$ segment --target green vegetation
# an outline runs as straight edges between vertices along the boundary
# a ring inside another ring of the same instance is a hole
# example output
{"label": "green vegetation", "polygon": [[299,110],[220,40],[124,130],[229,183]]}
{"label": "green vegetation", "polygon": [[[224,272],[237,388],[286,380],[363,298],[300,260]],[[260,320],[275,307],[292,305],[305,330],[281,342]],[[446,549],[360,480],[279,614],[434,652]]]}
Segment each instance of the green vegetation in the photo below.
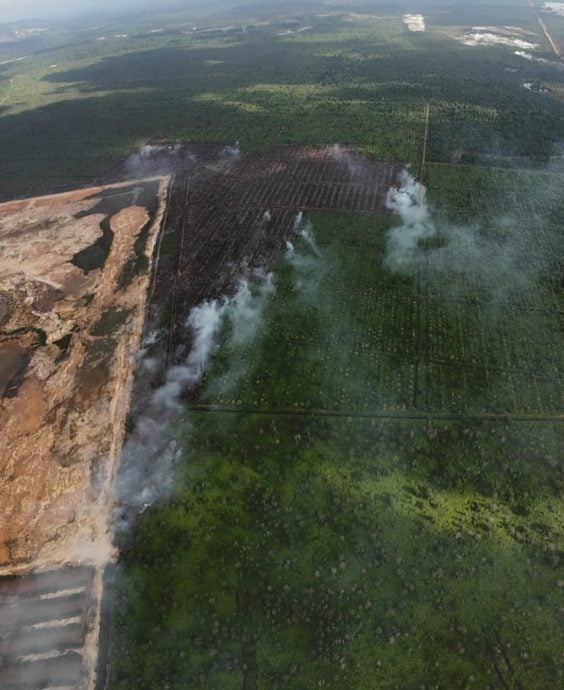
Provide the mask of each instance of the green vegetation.
{"label": "green vegetation", "polygon": [[558,583],[562,554],[557,545],[562,528],[558,494],[562,486],[546,486],[546,471],[554,464],[562,437],[553,427],[495,424],[386,422],[205,414],[193,416],[192,452],[186,462],[196,479],[181,481],[173,505],[146,513],[125,556],[119,594],[128,603],[119,607],[113,644],[115,657],[113,688],[334,688],[497,687],[495,665],[507,679],[510,675],[500,650],[506,650],[514,675],[530,688],[556,687],[562,674],[561,631],[554,617],[561,594]]}
{"label": "green vegetation", "polygon": [[[167,504],[150,507],[122,540],[111,644],[110,690],[242,690],[519,688],[553,690],[564,684],[563,575],[563,324],[562,262],[564,105],[562,74],[527,0],[425,3],[426,33],[409,33],[400,16],[414,7],[401,2],[310,3],[262,3],[194,29],[188,18],[163,19],[161,34],[142,24],[71,35],[0,72],[1,193],[6,197],[92,182],[149,138],[191,142],[240,142],[244,153],[286,144],[355,144],[370,157],[406,161],[416,176],[422,168],[438,236],[422,246],[409,270],[399,275],[384,268],[387,234],[398,219],[346,213],[309,213],[318,249],[301,240],[274,267],[275,291],[267,297],[260,327],[251,339],[236,340],[228,318],[202,386],[175,430],[182,453],[176,465],[175,488]],[[477,26],[519,26],[527,39],[539,45],[534,61],[515,54],[514,46],[463,46],[459,36]],[[108,337],[125,313],[105,314],[87,354],[84,387],[92,386],[114,342]],[[84,271],[99,266],[109,245],[107,236],[80,258]],[[168,227],[162,243],[163,256],[175,257],[179,228]],[[527,82],[552,85],[550,94],[533,93],[522,87]],[[428,105],[430,114],[426,166],[421,166]],[[168,306],[160,316],[166,326],[172,314]]]}
{"label": "green vegetation", "polygon": [[[552,688],[561,683],[563,630],[556,616],[562,589],[562,448],[564,428],[556,418],[533,421],[496,420],[484,412],[539,416],[561,410],[560,378],[551,384],[549,368],[534,358],[556,354],[539,329],[538,306],[522,306],[515,292],[503,294],[513,322],[501,325],[474,296],[452,294],[449,302],[424,265],[435,248],[425,251],[417,276],[396,276],[382,267],[386,234],[394,218],[319,213],[310,215],[319,252],[302,240],[275,267],[276,291],[266,303],[263,328],[251,342],[233,340],[229,321],[197,402],[178,436],[185,450],[171,504],[146,511],[130,540],[124,541],[114,628],[111,688],[330,688],[511,687]],[[485,181],[481,194],[464,166],[448,177],[438,165],[428,169],[439,218],[458,215],[456,204],[449,207],[448,188],[473,184],[476,208],[487,210],[520,184],[531,185],[538,173],[484,171]],[[545,322],[560,327],[560,312],[546,309]],[[550,216],[547,199],[559,202],[550,186],[541,202]],[[553,343],[561,351],[561,332]],[[528,228],[525,215],[518,231]],[[551,274],[539,272],[540,283]],[[524,308],[527,318],[515,317]]]}
{"label": "green vegetation", "polygon": [[521,86],[525,82],[558,83],[562,72],[551,64],[524,60],[507,47],[466,47],[457,40],[461,25],[520,22],[530,39],[542,47],[539,57],[551,55],[549,47],[525,0],[517,7],[485,3],[462,10],[435,3],[427,10],[428,31],[422,35],[409,32],[403,24],[397,6],[335,8],[335,12],[300,12],[281,18],[270,8],[267,22],[239,19],[229,28],[195,31],[186,19],[163,25],[163,33],[154,33],[131,26],[126,28],[107,27],[71,38],[66,33],[63,45],[36,52],[25,60],[6,65],[0,85],[3,193],[6,197],[70,183],[86,183],[104,173],[139,144],[152,137],[199,142],[241,141],[244,150],[263,149],[275,143],[352,143],[378,158],[420,163],[426,103],[432,103],[430,153],[433,160],[447,162],[461,150],[468,161],[484,154],[547,161],[564,137],[564,104],[560,99],[528,92]]}

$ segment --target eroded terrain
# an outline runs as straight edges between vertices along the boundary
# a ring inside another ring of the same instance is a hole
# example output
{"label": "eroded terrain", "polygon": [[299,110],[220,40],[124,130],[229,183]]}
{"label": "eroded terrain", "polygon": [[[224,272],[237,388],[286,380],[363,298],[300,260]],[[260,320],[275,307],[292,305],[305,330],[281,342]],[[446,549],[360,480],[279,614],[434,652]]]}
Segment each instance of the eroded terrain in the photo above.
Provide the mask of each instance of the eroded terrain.
{"label": "eroded terrain", "polygon": [[0,206],[0,347],[2,351],[0,426],[3,447],[0,474],[0,566],[7,568],[57,561],[60,553],[66,561],[71,554],[100,548],[100,535],[105,529],[105,515],[99,504],[104,501],[104,485],[113,471],[114,460],[122,442],[132,369],[132,357],[137,348],[144,319],[144,297],[149,279],[147,271],[161,217],[167,181],[158,179],[103,189],[93,189]]}
{"label": "eroded terrain", "polygon": [[145,320],[146,298],[152,261],[166,203],[169,178],[162,177],[0,205],[0,432],[2,440],[0,467],[0,604],[3,613],[0,628],[0,686],[75,687],[91,683],[95,663],[103,568],[113,555],[109,521],[112,481],[123,442],[135,361]]}

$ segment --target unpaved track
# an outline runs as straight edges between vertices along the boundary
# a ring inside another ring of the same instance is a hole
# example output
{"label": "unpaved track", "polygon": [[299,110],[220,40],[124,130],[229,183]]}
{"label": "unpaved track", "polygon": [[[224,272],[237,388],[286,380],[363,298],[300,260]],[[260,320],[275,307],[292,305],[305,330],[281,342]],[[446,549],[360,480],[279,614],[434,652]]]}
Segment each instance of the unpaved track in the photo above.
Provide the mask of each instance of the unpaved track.
{"label": "unpaved track", "polygon": [[419,180],[423,185],[425,173],[427,153],[429,137],[430,128],[431,110],[431,105],[427,104],[425,111],[425,124],[424,139],[423,143],[421,163],[419,176]]}
{"label": "unpaved track", "polygon": [[545,36],[550,44],[552,49],[555,54],[560,60],[564,60],[564,54],[560,49],[558,45],[551,35],[547,25],[545,21],[541,17],[538,11],[533,2],[533,0],[529,0],[529,5],[535,16]]}

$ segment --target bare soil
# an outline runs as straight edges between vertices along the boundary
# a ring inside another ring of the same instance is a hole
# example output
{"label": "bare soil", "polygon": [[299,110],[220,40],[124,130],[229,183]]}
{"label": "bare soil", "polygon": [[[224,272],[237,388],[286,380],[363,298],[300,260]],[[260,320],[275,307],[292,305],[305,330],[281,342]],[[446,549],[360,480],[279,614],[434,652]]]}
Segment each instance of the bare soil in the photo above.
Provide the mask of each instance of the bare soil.
{"label": "bare soil", "polygon": [[[144,252],[150,265],[166,199],[168,178],[161,178],[86,190],[0,205],[0,361],[0,433],[2,448],[0,455],[0,574],[71,561],[104,562],[111,549],[111,539],[106,537],[108,496],[103,486],[110,480],[123,439],[136,354],[144,322],[149,270],[131,272],[128,284],[119,283],[124,266],[140,252],[138,238],[145,231]],[[73,259],[81,253],[88,258],[90,251],[99,268],[80,268]],[[114,309],[121,315],[112,328],[101,331],[97,326]],[[99,245],[104,221],[110,226],[103,246]]]}

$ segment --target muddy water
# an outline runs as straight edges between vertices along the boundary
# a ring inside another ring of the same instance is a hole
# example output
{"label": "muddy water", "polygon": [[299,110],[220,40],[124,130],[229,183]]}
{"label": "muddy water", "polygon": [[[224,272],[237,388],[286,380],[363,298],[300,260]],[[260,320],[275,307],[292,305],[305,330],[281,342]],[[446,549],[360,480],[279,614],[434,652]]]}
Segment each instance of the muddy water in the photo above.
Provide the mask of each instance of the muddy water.
{"label": "muddy water", "polygon": [[18,381],[22,380],[24,376],[31,358],[32,351],[32,343],[24,342],[31,339],[27,338],[9,340],[2,342],[0,339],[0,397],[13,397],[15,388],[17,391]]}

